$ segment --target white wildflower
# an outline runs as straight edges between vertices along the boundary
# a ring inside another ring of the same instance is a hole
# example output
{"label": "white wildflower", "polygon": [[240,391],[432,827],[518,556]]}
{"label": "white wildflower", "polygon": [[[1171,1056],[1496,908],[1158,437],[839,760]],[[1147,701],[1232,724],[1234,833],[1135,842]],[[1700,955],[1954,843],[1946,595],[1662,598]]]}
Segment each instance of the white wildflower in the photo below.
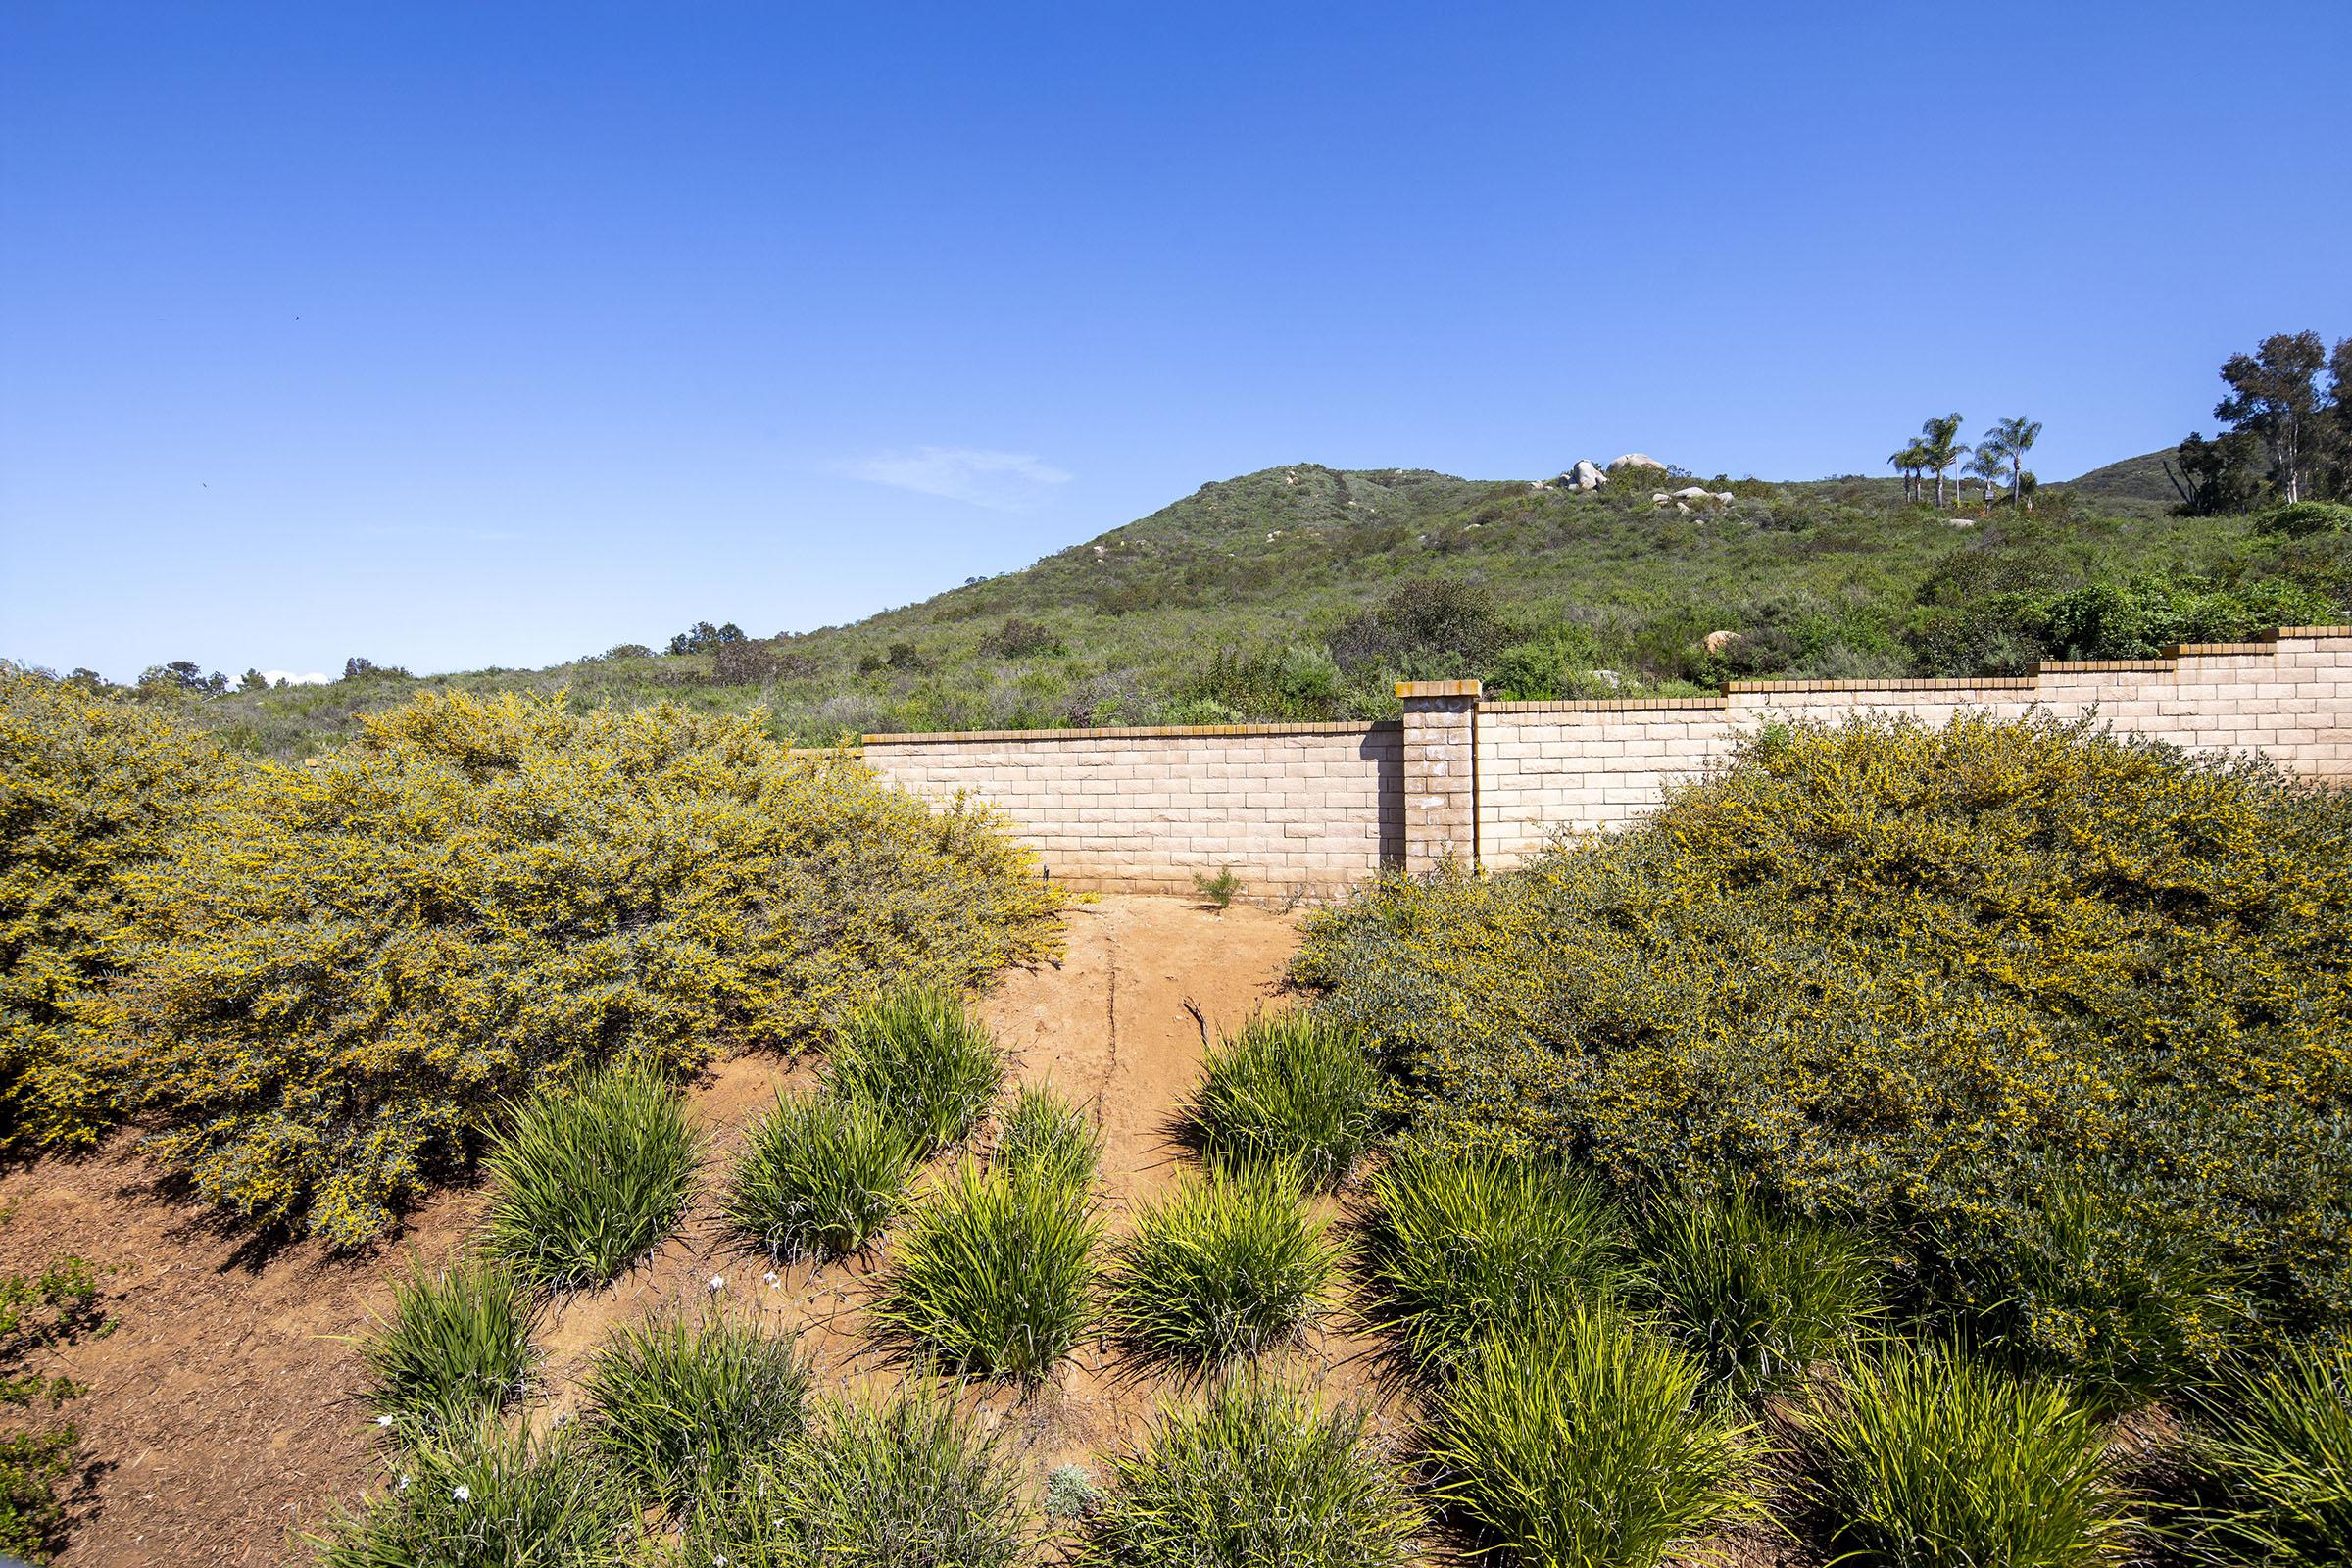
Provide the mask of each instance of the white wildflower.
{"label": "white wildflower", "polygon": [[453,1487],[451,1495],[455,1500],[463,1503],[470,1501],[470,1492],[468,1487],[463,1483]]}
{"label": "white wildflower", "polygon": [[382,1428],[391,1428],[395,1422],[395,1417],[390,1413],[379,1414],[377,1421],[377,1425]]}
{"label": "white wildflower", "polygon": [[713,1275],[708,1283],[708,1289],[713,1293],[723,1289],[725,1284],[724,1276]]}

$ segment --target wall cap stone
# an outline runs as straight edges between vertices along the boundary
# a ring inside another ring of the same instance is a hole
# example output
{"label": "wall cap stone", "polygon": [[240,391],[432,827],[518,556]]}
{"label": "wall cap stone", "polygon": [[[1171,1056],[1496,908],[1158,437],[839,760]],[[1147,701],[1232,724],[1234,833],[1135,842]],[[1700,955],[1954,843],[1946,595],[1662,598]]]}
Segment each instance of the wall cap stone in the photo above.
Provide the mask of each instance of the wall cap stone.
{"label": "wall cap stone", "polygon": [[1617,699],[1481,701],[1481,712],[1524,712],[1556,711],[1619,712],[1667,710],[1725,710],[1731,706],[1727,697],[1634,697]]}
{"label": "wall cap stone", "polygon": [[1394,694],[1399,699],[1430,698],[1468,698],[1477,699],[1483,697],[1483,683],[1476,679],[1442,681],[1415,681],[1396,682]]}
{"label": "wall cap stone", "polygon": [[997,744],[1012,742],[1093,741],[1110,739],[1165,739],[1268,737],[1338,734],[1370,735],[1400,730],[1399,720],[1190,726],[1103,727],[1014,730],[977,730],[866,734],[860,740],[865,747],[913,744]]}
{"label": "wall cap stone", "polygon": [[1736,695],[1827,692],[1954,692],[2034,690],[2036,683],[2033,677],[1985,677],[1982,678],[1925,678],[1866,680],[1799,680],[1729,681],[1726,693]]}

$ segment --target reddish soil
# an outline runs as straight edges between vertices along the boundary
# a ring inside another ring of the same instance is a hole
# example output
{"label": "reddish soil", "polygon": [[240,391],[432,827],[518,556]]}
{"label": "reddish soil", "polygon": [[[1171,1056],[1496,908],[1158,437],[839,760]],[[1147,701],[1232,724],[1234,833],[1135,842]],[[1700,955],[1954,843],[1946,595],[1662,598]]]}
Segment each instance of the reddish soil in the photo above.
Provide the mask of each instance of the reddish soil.
{"label": "reddish soil", "polygon": [[[351,1396],[360,1380],[356,1340],[389,1300],[388,1283],[408,1248],[435,1258],[465,1238],[483,1205],[478,1191],[444,1194],[412,1215],[398,1244],[369,1258],[338,1257],[310,1243],[269,1250],[214,1226],[206,1210],[161,1192],[136,1156],[120,1146],[93,1159],[47,1161],[0,1176],[0,1207],[16,1211],[0,1232],[0,1268],[34,1269],[55,1251],[75,1251],[103,1269],[112,1331],[62,1349],[46,1367],[89,1386],[69,1407],[93,1467],[61,1566],[299,1562],[290,1532],[318,1526],[335,1499],[352,1500],[375,1478],[371,1422]],[[1050,1082],[1100,1109],[1105,1138],[1104,1188],[1114,1229],[1135,1198],[1170,1181],[1183,1166],[1167,1126],[1197,1072],[1203,1041],[1188,1003],[1217,1031],[1271,1004],[1296,938],[1290,918],[1240,906],[1219,914],[1169,900],[1106,897],[1071,909],[1063,960],[1005,975],[982,1006],[1024,1079]],[[794,1270],[767,1284],[768,1263],[725,1244],[705,1200],[672,1241],[611,1289],[557,1303],[543,1324],[542,1422],[576,1403],[575,1378],[610,1326],[666,1306],[710,1297],[799,1333],[827,1380],[868,1385],[897,1375],[862,1344],[855,1310],[889,1258]],[[1102,1346],[1085,1347],[1060,1382],[1019,1401],[1003,1392],[975,1396],[990,1420],[1007,1423],[1032,1480],[1064,1460],[1083,1460],[1134,1431],[1170,1387],[1126,1377]],[[794,1068],[770,1057],[720,1063],[693,1093],[722,1160]],[[1361,1344],[1335,1328],[1293,1352],[1330,1394],[1373,1394]]]}

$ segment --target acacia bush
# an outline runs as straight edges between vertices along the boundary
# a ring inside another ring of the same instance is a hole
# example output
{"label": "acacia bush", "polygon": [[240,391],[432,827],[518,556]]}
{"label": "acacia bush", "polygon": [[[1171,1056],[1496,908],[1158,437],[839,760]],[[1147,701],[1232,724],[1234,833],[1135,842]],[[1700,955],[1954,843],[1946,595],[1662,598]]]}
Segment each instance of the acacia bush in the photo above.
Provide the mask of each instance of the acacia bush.
{"label": "acacia bush", "polygon": [[1295,974],[1327,990],[1320,1010],[1365,1037],[1402,1072],[1415,1140],[1431,1146],[1557,1151],[1639,1192],[1726,1192],[1752,1180],[1760,1199],[1803,1216],[1860,1222],[1906,1246],[1902,1270],[1987,1340],[2035,1360],[2156,1389],[2201,1374],[2234,1340],[2352,1322],[2352,800],[2295,785],[2275,771],[2112,738],[2083,723],[1965,717],[1939,732],[1884,720],[1765,733],[1720,775],[1676,795],[1638,831],[1547,854],[1501,877],[1392,879],[1310,922]]}
{"label": "acacia bush", "polygon": [[103,988],[121,970],[130,918],[125,873],[157,858],[199,818],[231,765],[215,740],[139,704],[0,664],[0,1152],[35,1144],[86,1147],[111,1122],[111,1098],[85,1061],[86,1041],[109,1030]]}
{"label": "acacia bush", "polygon": [[352,746],[307,769],[253,762],[221,774],[203,830],[176,834],[117,879],[134,904],[126,968],[107,995],[105,1019],[76,1030],[63,1073],[86,1074],[154,1128],[149,1147],[206,1197],[248,1220],[308,1230],[348,1246],[381,1235],[401,1202],[472,1157],[500,1103],[619,1058],[674,1074],[733,1047],[791,1047],[815,1037],[890,982],[956,987],[1052,946],[1054,896],[1029,875],[1027,858],[984,811],[925,807],[843,756],[795,757],[765,734],[759,713],[711,718],[662,705],[626,712],[571,712],[561,699],[428,695],[366,719]]}

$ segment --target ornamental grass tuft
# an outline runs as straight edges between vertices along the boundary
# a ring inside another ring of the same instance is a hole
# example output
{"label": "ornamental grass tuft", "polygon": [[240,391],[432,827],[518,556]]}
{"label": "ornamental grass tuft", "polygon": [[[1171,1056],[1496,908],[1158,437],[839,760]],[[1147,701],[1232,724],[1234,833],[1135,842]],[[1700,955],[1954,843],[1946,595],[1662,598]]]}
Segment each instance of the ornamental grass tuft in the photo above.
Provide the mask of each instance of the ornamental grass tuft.
{"label": "ornamental grass tuft", "polygon": [[2022,1379],[1958,1353],[1896,1343],[1847,1368],[1841,1392],[1825,1394],[1798,1419],[1817,1502],[1838,1550],[1863,1561],[1912,1568],[1967,1568],[1994,1562],[2008,1568],[2099,1568],[2131,1558],[2136,1526],[2111,1473],[2104,1434],[2090,1412],[2054,1380]]}
{"label": "ornamental grass tuft", "polygon": [[777,1259],[839,1256],[860,1251],[903,1210],[906,1184],[914,1166],[914,1150],[894,1119],[875,1106],[820,1095],[779,1096],[775,1107],[752,1128],[721,1201],[725,1222]]}
{"label": "ornamental grass tuft", "polygon": [[687,1561],[751,1568],[1012,1568],[1027,1560],[1028,1531],[1017,1475],[998,1445],[942,1393],[907,1390],[886,1405],[842,1398],[819,1403],[806,1436],[744,1474],[732,1488],[712,1494],[686,1532]]}
{"label": "ornamental grass tuft", "polygon": [[365,1401],[409,1439],[469,1428],[483,1415],[495,1413],[523,1392],[534,1360],[530,1340],[539,1310],[529,1285],[503,1259],[463,1253],[439,1269],[429,1269],[417,1258],[395,1286],[392,1310],[363,1342],[361,1354],[372,1380]]}
{"label": "ornamental grass tuft", "polygon": [[920,1159],[963,1141],[986,1114],[999,1092],[1004,1070],[1004,1055],[983,1024],[956,992],[935,986],[896,986],[846,1015],[828,1054],[825,1077],[834,1094],[850,1103],[871,1107],[895,1122]]}
{"label": "ornamental grass tuft", "polygon": [[1209,1051],[1189,1113],[1204,1154],[1213,1163],[1238,1166],[1268,1164],[1291,1168],[1308,1187],[1326,1191],[1344,1179],[1372,1137],[1381,1076],[1352,1032],[1308,1010],[1254,1016]]}
{"label": "ornamental grass tuft", "polygon": [[1102,1150],[1102,1134],[1093,1117],[1047,1086],[1021,1085],[1013,1103],[1001,1122],[994,1158],[997,1168],[1083,1190],[1089,1188],[1097,1175]]}
{"label": "ornamental grass tuft", "polygon": [[2352,1348],[2303,1345],[2283,1352],[2276,1360],[2227,1383],[2204,1397],[2190,1425],[2189,1451],[2197,1472],[2218,1486],[2226,1512],[2219,1521],[2205,1521],[2209,1533],[2242,1548],[2236,1555],[2288,1568],[2320,1568],[2352,1562]]}
{"label": "ornamental grass tuft", "polygon": [[1393,1329],[1406,1357],[1423,1371],[1442,1374],[1488,1335],[1609,1298],[1628,1279],[1627,1223],[1596,1184],[1550,1159],[1514,1156],[1487,1149],[1453,1152],[1409,1148],[1400,1152],[1369,1180],[1375,1208],[1363,1229],[1363,1255],[1375,1319]]}
{"label": "ornamental grass tuft", "polygon": [[763,1334],[756,1322],[711,1313],[693,1323],[675,1318],[621,1326],[595,1354],[585,1379],[590,1446],[641,1497],[676,1511],[706,1490],[726,1490],[744,1468],[801,1434],[810,1373],[792,1342]]}
{"label": "ornamental grass tuft", "polygon": [[561,1568],[614,1568],[640,1560],[638,1511],[612,1474],[591,1456],[575,1431],[566,1429],[541,1441],[526,1430],[486,1421],[473,1428],[446,1434],[393,1455],[391,1479],[355,1508],[338,1506],[322,1532],[306,1538],[320,1568],[518,1568],[525,1564]]}
{"label": "ornamental grass tuft", "polygon": [[1751,1429],[1723,1407],[1700,1398],[1705,1374],[1693,1358],[1604,1306],[1581,1304],[1483,1341],[1436,1397],[1429,1454],[1439,1473],[1434,1494],[1516,1562],[1534,1568],[1651,1568],[1726,1528],[1757,1518],[1762,1508],[1752,1478],[1759,1449]]}
{"label": "ornamental grass tuft", "polygon": [[1669,1339],[1695,1356],[1714,1382],[1746,1399],[1799,1386],[1809,1367],[1845,1349],[1880,1312],[1885,1262],[1864,1239],[1833,1228],[1771,1213],[1747,1192],[1735,1191],[1717,1199],[1695,1194],[1663,1197],[1655,1201],[1642,1231],[1642,1259],[1635,1292]]}
{"label": "ornamental grass tuft", "polygon": [[656,1071],[617,1064],[596,1072],[567,1093],[545,1092],[518,1108],[507,1133],[490,1149],[482,1164],[497,1189],[483,1226],[487,1247],[524,1277],[543,1286],[566,1290],[609,1281],[660,1244],[675,1226],[694,1190],[701,1147],[677,1094]]}
{"label": "ornamental grass tuft", "polygon": [[1320,1313],[1337,1256],[1322,1225],[1305,1214],[1296,1185],[1282,1171],[1259,1168],[1237,1172],[1215,1171],[1139,1207],[1133,1233],[1116,1241],[1103,1317],[1113,1332],[1144,1362],[1204,1372],[1294,1340]]}
{"label": "ornamental grass tuft", "polygon": [[1053,1180],[988,1170],[968,1160],[942,1176],[932,1193],[915,1207],[894,1243],[892,1272],[870,1313],[880,1338],[950,1373],[1035,1382],[1047,1375],[1075,1346],[1092,1322],[1096,1245],[1102,1227],[1089,1195]]}
{"label": "ornamental grass tuft", "polygon": [[1407,1562],[1423,1520],[1399,1468],[1369,1437],[1365,1414],[1348,1408],[1319,1409],[1310,1397],[1262,1379],[1245,1376],[1215,1386],[1200,1404],[1164,1410],[1141,1445],[1111,1458],[1112,1483],[1091,1506],[1074,1560],[1093,1568],[1388,1568]]}

